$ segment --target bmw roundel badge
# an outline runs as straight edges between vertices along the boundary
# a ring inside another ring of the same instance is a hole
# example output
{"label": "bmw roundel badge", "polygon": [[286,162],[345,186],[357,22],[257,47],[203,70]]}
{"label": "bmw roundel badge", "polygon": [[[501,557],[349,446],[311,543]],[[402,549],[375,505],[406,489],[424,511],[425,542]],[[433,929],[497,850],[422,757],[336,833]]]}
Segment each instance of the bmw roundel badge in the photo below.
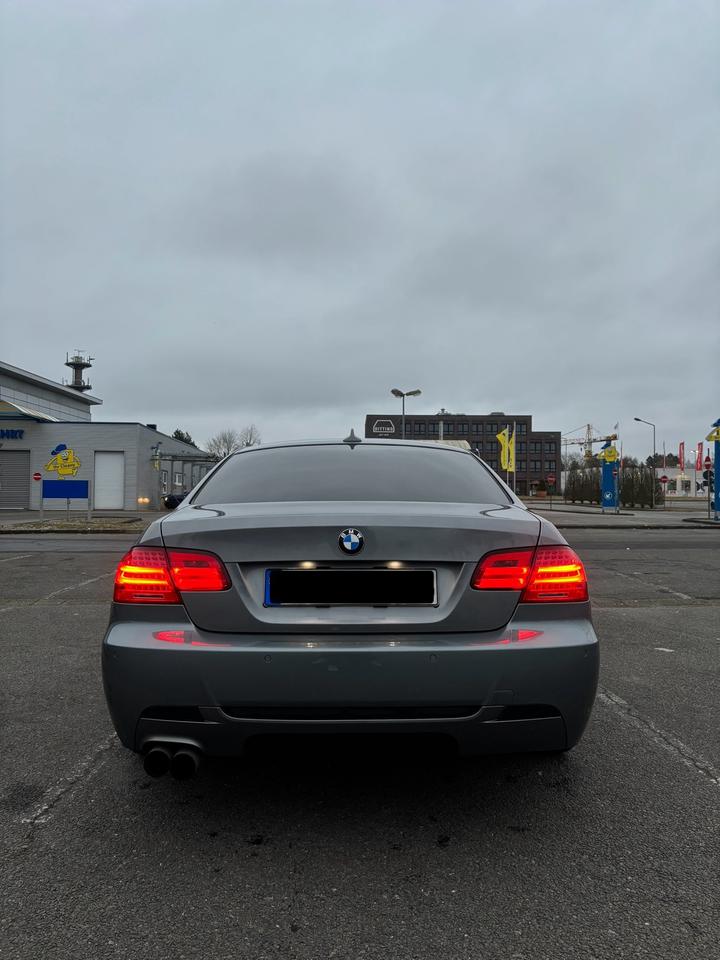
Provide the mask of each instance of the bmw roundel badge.
{"label": "bmw roundel badge", "polygon": [[356,554],[361,550],[364,544],[364,539],[363,535],[359,530],[352,528],[347,528],[340,533],[338,539],[340,549],[344,552],[350,554]]}

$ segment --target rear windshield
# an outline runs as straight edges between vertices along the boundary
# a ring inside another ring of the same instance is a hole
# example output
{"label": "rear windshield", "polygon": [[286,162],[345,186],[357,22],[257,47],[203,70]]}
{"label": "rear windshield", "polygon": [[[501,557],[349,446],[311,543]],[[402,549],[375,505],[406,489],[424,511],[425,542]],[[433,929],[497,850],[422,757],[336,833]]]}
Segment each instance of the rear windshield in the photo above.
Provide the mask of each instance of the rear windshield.
{"label": "rear windshield", "polygon": [[196,504],[251,502],[306,501],[412,501],[508,504],[510,499],[492,473],[473,456],[453,450],[413,446],[362,444],[352,447],[348,443],[270,448],[246,451],[229,458],[204,484],[192,501]]}

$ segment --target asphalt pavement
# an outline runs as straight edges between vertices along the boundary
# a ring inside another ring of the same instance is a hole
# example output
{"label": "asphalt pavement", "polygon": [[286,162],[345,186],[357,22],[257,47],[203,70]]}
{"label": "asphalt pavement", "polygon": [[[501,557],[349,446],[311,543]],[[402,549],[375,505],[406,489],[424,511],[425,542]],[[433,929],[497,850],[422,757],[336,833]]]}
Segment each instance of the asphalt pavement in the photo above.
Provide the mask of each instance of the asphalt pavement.
{"label": "asphalt pavement", "polygon": [[601,688],[591,723],[581,744],[564,757],[510,756],[463,761],[390,749],[381,754],[329,747],[282,756],[268,752],[246,762],[209,762],[194,782],[152,781],[113,735],[100,685],[99,656],[115,562],[134,539],[114,536],[0,536],[0,746],[2,758],[0,789],[0,959],[139,958],[414,960],[613,958],[695,958],[717,955],[720,792],[720,540],[713,529],[566,529],[564,533],[587,563],[602,654]]}

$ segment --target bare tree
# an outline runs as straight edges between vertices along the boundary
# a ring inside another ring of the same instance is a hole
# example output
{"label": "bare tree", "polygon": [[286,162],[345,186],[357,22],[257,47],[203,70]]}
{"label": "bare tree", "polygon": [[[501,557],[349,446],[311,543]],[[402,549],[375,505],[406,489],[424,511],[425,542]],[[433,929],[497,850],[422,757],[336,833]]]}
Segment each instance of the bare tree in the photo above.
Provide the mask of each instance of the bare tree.
{"label": "bare tree", "polygon": [[205,445],[207,451],[213,459],[220,460],[242,447],[240,434],[236,429],[230,428],[220,431],[208,440]]}
{"label": "bare tree", "polygon": [[205,446],[208,453],[215,459],[219,460],[243,448],[260,443],[260,433],[255,424],[250,424],[239,431],[231,428],[220,431],[208,440]]}
{"label": "bare tree", "polygon": [[260,432],[255,424],[251,423],[245,427],[240,431],[240,447],[245,447],[257,445],[261,442]]}

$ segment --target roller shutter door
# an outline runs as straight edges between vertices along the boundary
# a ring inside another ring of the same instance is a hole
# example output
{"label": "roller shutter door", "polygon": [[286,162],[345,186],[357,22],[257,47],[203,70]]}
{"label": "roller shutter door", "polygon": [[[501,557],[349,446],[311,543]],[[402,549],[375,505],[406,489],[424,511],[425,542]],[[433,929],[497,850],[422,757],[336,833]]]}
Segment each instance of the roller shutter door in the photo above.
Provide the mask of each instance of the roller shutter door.
{"label": "roller shutter door", "polygon": [[125,457],[124,452],[104,452],[96,451],[95,455],[94,476],[94,509],[124,509],[124,487]]}
{"label": "roller shutter door", "polygon": [[30,451],[12,451],[0,450],[0,509],[28,509],[30,504],[30,485],[31,481],[30,466]]}

